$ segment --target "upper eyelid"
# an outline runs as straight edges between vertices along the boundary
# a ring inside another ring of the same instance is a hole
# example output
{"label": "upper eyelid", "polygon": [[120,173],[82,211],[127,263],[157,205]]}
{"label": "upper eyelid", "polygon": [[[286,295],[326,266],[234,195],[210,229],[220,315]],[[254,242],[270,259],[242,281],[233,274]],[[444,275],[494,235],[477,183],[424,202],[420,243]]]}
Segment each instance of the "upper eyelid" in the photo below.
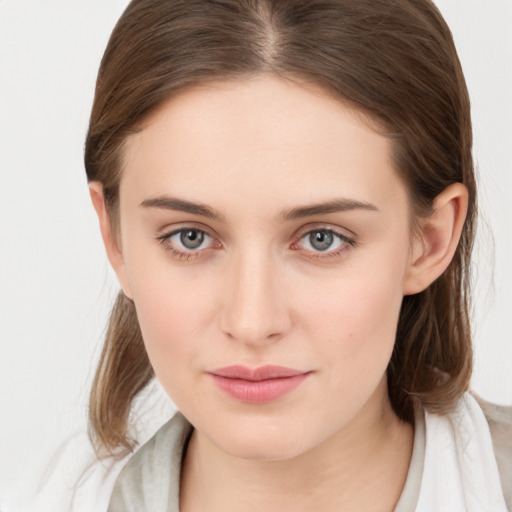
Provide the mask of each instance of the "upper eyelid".
{"label": "upper eyelid", "polygon": [[188,229],[196,230],[204,233],[213,238],[218,238],[218,236],[208,227],[200,223],[191,222],[187,223],[183,223],[182,225],[174,226],[166,226],[157,230],[156,234],[157,238],[169,237],[175,234]]}
{"label": "upper eyelid", "polygon": [[331,232],[345,239],[355,240],[356,234],[347,228],[335,227],[331,225],[323,223],[313,223],[302,227],[295,232],[293,236],[296,239],[300,239],[312,232],[319,231],[326,231]]}
{"label": "upper eyelid", "polygon": [[315,229],[310,229],[304,232],[299,238],[304,238],[306,235],[317,232],[326,232],[331,233],[338,236],[342,238],[350,238],[349,236],[337,230],[330,228],[317,228]]}

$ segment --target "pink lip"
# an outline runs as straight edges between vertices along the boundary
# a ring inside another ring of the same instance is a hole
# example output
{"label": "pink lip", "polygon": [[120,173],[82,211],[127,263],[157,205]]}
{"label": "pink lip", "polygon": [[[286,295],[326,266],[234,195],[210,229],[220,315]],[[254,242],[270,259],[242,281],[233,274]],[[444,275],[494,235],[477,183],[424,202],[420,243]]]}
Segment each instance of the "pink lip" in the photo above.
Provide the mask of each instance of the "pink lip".
{"label": "pink lip", "polygon": [[299,386],[311,372],[293,369],[280,366],[268,365],[253,369],[239,365],[235,365],[216,369],[208,373],[211,375],[216,385],[233,398],[249,403],[267,403],[277,399],[289,393]]}

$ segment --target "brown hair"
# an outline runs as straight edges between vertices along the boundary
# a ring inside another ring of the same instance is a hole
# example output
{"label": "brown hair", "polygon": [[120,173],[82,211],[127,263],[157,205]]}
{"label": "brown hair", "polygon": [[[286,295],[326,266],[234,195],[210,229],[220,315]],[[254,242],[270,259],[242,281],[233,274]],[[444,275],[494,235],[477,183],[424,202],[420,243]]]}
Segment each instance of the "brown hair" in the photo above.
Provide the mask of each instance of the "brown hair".
{"label": "brown hair", "polygon": [[[470,259],[475,226],[476,200],[469,98],[450,30],[431,0],[216,0],[132,0],[115,27],[101,63],[85,150],[85,163],[88,179],[101,181],[112,222],[116,225],[123,144],[129,134],[138,130],[143,120],[178,90],[208,81],[240,78],[264,72],[312,83],[364,113],[393,141],[395,165],[408,186],[415,215],[429,215],[434,198],[449,185],[461,181],[469,190],[469,209],[460,243],[448,270],[424,292],[404,298],[399,320],[395,347],[388,369],[389,399],[400,418],[412,422],[412,396],[433,412],[448,412],[468,386],[473,362],[468,311],[469,305]],[[154,376],[147,357],[133,304],[120,294],[113,310],[90,399],[90,421],[93,438],[107,449],[134,446],[128,435],[128,417],[132,400]]]}

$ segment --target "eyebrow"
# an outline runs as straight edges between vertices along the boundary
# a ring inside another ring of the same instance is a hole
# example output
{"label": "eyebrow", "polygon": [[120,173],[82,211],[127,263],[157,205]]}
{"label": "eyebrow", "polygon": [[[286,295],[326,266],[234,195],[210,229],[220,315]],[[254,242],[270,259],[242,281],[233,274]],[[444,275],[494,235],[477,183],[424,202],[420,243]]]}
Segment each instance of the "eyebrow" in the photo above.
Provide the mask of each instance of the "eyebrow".
{"label": "eyebrow", "polygon": [[[283,221],[287,221],[296,220],[309,217],[316,215],[356,210],[379,211],[376,206],[367,202],[351,199],[340,198],[320,203],[298,207],[286,210],[281,213],[280,218]],[[150,198],[143,201],[140,206],[146,208],[158,208],[184,212],[204,217],[215,220],[223,220],[224,216],[217,210],[207,205],[166,196]]]}
{"label": "eyebrow", "polygon": [[220,220],[224,217],[220,212],[206,205],[171,197],[164,196],[162,197],[150,198],[143,201],[139,206],[146,208],[158,208],[184,212],[204,217],[215,220]]}
{"label": "eyebrow", "polygon": [[379,211],[375,205],[367,202],[357,200],[340,198],[320,203],[294,208],[284,211],[281,215],[282,220],[287,221],[300,219],[316,215],[357,210]]}

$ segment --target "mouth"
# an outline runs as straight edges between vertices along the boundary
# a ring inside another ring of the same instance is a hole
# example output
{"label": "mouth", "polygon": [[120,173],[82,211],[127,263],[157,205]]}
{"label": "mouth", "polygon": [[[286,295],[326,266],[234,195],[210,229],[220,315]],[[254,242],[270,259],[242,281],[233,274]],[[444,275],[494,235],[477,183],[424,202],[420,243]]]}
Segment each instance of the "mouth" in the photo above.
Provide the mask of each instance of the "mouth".
{"label": "mouth", "polygon": [[257,404],[269,403],[280,398],[296,389],[312,372],[294,369],[281,366],[269,365],[259,367],[254,369],[239,365],[234,365],[213,370],[208,372],[217,386],[230,397],[243,402]]}

